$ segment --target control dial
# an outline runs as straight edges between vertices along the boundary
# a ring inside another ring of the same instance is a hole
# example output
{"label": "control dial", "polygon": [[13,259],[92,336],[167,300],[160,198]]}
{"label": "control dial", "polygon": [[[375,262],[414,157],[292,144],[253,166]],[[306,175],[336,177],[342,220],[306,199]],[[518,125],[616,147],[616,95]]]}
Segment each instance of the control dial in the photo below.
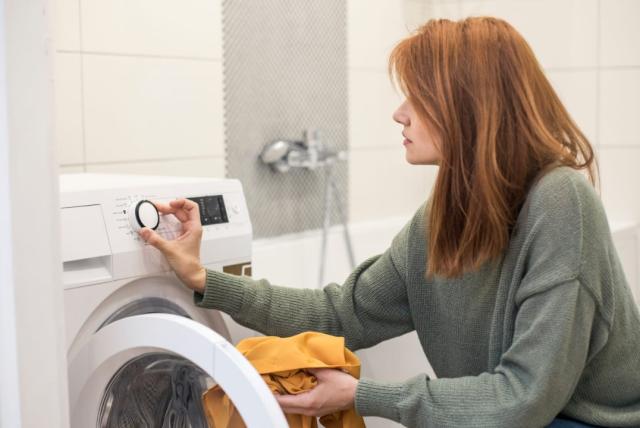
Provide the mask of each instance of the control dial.
{"label": "control dial", "polygon": [[154,230],[159,226],[160,218],[159,212],[153,203],[147,200],[141,200],[130,205],[128,212],[130,225],[135,233],[144,227],[147,227]]}

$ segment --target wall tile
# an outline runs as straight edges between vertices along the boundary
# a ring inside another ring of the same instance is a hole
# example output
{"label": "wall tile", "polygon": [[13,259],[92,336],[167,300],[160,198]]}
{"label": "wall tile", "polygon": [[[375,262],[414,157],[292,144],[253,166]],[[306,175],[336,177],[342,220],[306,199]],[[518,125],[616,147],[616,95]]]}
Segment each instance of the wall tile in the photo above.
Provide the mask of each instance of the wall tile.
{"label": "wall tile", "polygon": [[605,145],[631,145],[640,146],[640,69],[630,70],[601,70],[600,98],[601,102],[600,117],[600,142]]}
{"label": "wall tile", "polygon": [[102,173],[131,174],[152,175],[177,176],[208,177],[217,177],[222,178],[225,176],[224,163],[224,159],[217,157],[211,158],[172,160],[144,162],[121,163],[109,164],[87,164],[87,172]]}
{"label": "wall tile", "polygon": [[443,19],[458,20],[462,18],[462,9],[460,1],[454,0],[441,0],[443,1],[427,3],[424,7],[425,18],[424,21],[428,19]]}
{"label": "wall tile", "polygon": [[409,29],[405,22],[403,0],[387,0],[379,2],[373,2],[365,0],[347,0],[347,15],[348,67],[357,67],[386,69],[389,54],[394,45],[409,34]]}
{"label": "wall tile", "polygon": [[461,16],[461,8],[458,0],[446,0],[426,2],[422,0],[409,0],[405,2],[404,9],[405,21],[411,29],[416,28],[425,23],[430,19],[443,19],[458,20]]}
{"label": "wall tile", "polygon": [[403,147],[387,149],[359,149],[351,150],[350,155],[349,183],[350,203],[350,221],[354,222],[363,221],[388,217],[413,214],[416,210],[428,197],[437,173],[437,168],[432,166],[416,166],[408,164],[405,159]]}
{"label": "wall tile", "polygon": [[546,73],[548,77],[569,113],[592,144],[596,142],[597,116],[597,73],[594,69],[587,71],[551,71]]}
{"label": "wall tile", "polygon": [[84,51],[99,52],[197,57],[221,59],[222,35],[221,0],[192,0],[186,1],[164,0],[82,0],[82,23],[83,47]]}
{"label": "wall tile", "polygon": [[197,61],[84,55],[84,87],[86,159],[90,163],[179,158],[205,156],[222,156],[224,152],[223,143],[222,89],[221,64],[216,61]]}
{"label": "wall tile", "polygon": [[84,162],[84,153],[82,129],[82,102],[81,79],[81,54],[55,53],[54,58],[54,136],[59,164],[78,164]]}
{"label": "wall tile", "polygon": [[386,72],[365,70],[349,70],[349,124],[350,132],[349,139],[351,148],[364,147],[374,147],[387,146],[402,149],[401,126],[393,121],[392,114],[405,97],[393,88]]}
{"label": "wall tile", "polygon": [[71,165],[69,166],[60,166],[58,169],[58,173],[61,174],[82,173],[84,172],[84,166],[80,165]]}
{"label": "wall tile", "polygon": [[58,50],[70,50],[77,51],[81,49],[80,34],[80,12],[79,10],[80,0],[56,0],[54,3],[54,24],[55,28],[53,29],[54,47]]}
{"label": "wall tile", "polygon": [[640,148],[614,148],[601,146],[598,151],[600,165],[601,183],[601,194],[610,222],[640,222],[640,174],[640,169],[636,167],[640,162]]}
{"label": "wall tile", "polygon": [[556,67],[597,66],[597,38],[598,0],[495,0],[491,1],[462,1],[462,13],[463,17],[488,15],[502,18],[514,26],[523,36],[531,46],[538,59],[545,68]]}
{"label": "wall tile", "polygon": [[366,0],[348,0],[348,39],[349,67],[386,69],[389,55],[395,44],[407,36],[415,29],[431,18],[446,18],[454,20],[459,18],[459,7],[457,2],[426,2],[422,0],[389,0],[374,2]]}
{"label": "wall tile", "polygon": [[640,18],[640,1],[636,0],[606,0],[601,2],[600,17],[601,27],[600,52],[602,66],[630,65],[640,66],[640,50],[639,46],[640,38],[640,27],[638,24],[638,18]]}

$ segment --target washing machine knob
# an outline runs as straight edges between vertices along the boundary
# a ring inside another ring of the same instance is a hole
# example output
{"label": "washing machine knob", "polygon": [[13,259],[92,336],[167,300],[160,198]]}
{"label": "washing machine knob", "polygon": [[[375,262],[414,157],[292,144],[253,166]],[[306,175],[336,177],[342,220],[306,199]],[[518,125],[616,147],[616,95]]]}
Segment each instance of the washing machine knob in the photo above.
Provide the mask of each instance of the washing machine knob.
{"label": "washing machine knob", "polygon": [[128,210],[129,219],[132,229],[136,232],[142,228],[147,227],[154,230],[159,226],[160,218],[159,212],[153,203],[147,200],[140,200],[140,201],[133,203]]}

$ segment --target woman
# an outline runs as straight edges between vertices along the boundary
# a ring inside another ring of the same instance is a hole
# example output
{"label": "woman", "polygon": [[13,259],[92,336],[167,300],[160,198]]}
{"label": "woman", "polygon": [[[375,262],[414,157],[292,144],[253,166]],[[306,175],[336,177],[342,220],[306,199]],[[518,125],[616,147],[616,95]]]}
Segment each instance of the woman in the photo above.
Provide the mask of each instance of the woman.
{"label": "woman", "polygon": [[471,18],[456,22],[433,19],[396,47],[389,63],[407,98],[393,116],[402,125],[407,161],[412,164],[438,164],[440,170],[431,196],[393,241],[387,252],[364,261],[342,285],[330,284],[322,290],[292,289],[203,269],[198,259],[201,233],[197,205],[185,199],[157,205],[162,213],[175,215],[183,222],[184,233],[177,241],[166,241],[147,228],[140,235],[162,251],[184,284],[196,291],[196,304],[225,311],[240,323],[268,335],[287,336],[310,330],[343,336],[350,350],[362,349],[415,329],[438,379],[419,374],[401,383],[383,383],[364,377],[359,380],[337,370],[317,370],[318,386],[306,394],[277,397],[285,412],[318,416],[354,406],[360,415],[386,417],[410,427],[447,427],[640,426],[640,317],[622,272],[600,200],[582,171],[594,182],[594,156],[590,144],[566,112],[524,39],[506,21],[490,18]]}

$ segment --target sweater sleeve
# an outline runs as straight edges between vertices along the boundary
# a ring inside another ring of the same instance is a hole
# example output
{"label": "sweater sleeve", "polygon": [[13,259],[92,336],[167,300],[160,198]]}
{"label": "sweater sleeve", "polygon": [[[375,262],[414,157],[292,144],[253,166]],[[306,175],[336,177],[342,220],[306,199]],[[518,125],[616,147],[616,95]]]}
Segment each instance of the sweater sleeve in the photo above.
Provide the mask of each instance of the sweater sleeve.
{"label": "sweater sleeve", "polygon": [[363,378],[359,381],[355,401],[356,410],[363,416],[378,416],[394,420],[410,427],[545,427],[564,407],[572,395],[587,360],[593,323],[597,322],[596,305],[589,292],[576,279],[555,285],[528,297],[522,302],[516,318],[513,343],[504,354],[494,371],[466,377],[431,379],[422,374],[401,383],[385,383]]}
{"label": "sweater sleeve", "polygon": [[387,339],[401,335],[413,329],[406,292],[406,250],[412,222],[409,222],[394,239],[389,249],[382,254],[367,259],[352,272],[343,284],[332,283],[321,289],[300,289],[274,285],[265,279],[258,280],[208,270],[204,294],[195,293],[195,302],[198,306],[222,310],[240,324],[265,334],[284,337],[307,331],[317,331],[336,336],[344,336],[347,348],[354,350],[372,346]]}

